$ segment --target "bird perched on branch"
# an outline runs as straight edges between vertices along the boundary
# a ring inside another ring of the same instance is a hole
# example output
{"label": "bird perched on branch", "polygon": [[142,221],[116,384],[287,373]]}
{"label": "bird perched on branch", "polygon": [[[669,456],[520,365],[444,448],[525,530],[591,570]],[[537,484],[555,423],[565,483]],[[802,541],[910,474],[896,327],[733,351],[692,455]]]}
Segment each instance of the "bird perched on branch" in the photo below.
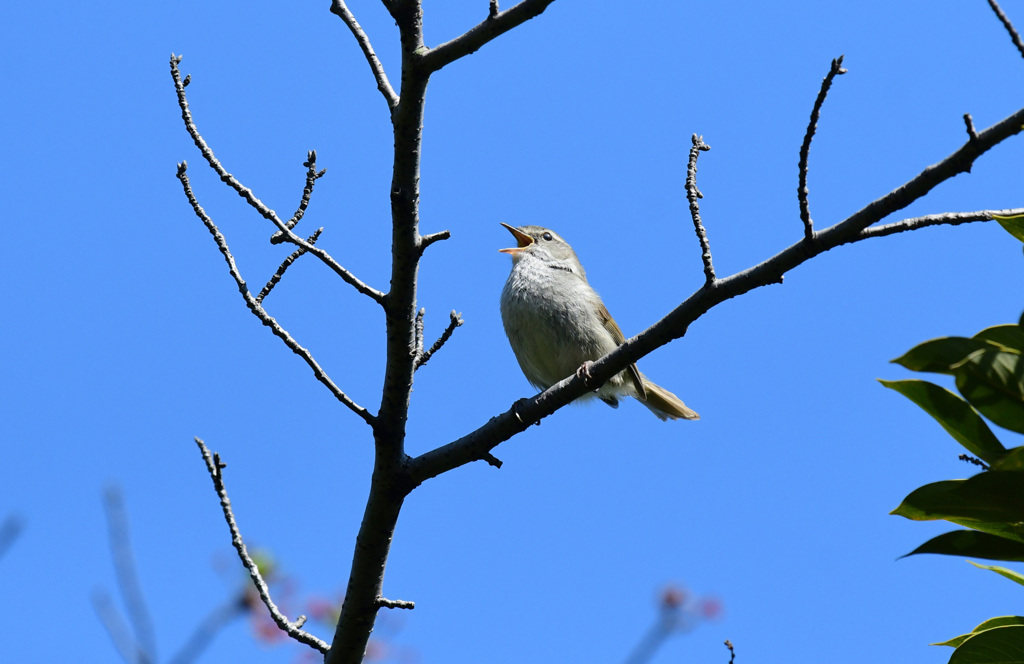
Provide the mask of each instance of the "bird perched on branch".
{"label": "bird perched on branch", "polygon": [[[513,267],[502,292],[500,307],[505,331],[521,368],[529,382],[540,389],[545,389],[574,373],[586,378],[590,363],[614,350],[625,341],[625,337],[598,295],[589,284],[584,270],[571,246],[552,230],[530,224],[518,228],[502,223],[517,240],[517,247],[499,250],[512,256]],[[634,397],[661,419],[699,419],[699,415],[688,407],[674,394],[648,380],[633,363],[596,390],[596,396],[612,407],[617,407],[620,395]]]}

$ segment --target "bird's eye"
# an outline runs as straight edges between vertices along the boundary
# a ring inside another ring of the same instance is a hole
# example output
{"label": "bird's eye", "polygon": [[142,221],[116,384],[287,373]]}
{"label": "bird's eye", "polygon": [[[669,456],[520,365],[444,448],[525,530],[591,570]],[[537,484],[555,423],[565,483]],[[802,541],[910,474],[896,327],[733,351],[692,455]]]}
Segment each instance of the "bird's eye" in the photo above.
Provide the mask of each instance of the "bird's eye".
{"label": "bird's eye", "polygon": [[554,238],[552,238],[552,234],[549,232],[545,232],[542,236],[543,240],[550,241]]}

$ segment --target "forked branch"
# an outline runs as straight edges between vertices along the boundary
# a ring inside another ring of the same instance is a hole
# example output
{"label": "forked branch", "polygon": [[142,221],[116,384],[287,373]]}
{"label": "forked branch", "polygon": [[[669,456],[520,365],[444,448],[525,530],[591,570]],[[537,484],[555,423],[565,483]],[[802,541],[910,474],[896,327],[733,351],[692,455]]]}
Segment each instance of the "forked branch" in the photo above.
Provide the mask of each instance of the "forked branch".
{"label": "forked branch", "polygon": [[415,362],[415,368],[418,369],[427,363],[432,356],[445,344],[452,335],[455,329],[463,324],[463,319],[454,310],[450,312],[450,322],[440,337],[434,343],[430,348],[425,351],[422,350],[422,317],[423,309],[417,316],[417,321],[418,344],[419,352]]}
{"label": "forked branch", "polygon": [[199,132],[193,120],[178,67],[182,56],[172,55],[170,61],[171,72],[186,129],[210,166],[220,177],[223,181],[241,196],[262,216],[273,223],[289,242],[303,248],[308,252],[316,256],[344,280],[360,292],[382,305],[385,299],[383,293],[366,285],[338,263],[324,250],[310,244],[302,238],[294,234],[275,212],[258,199],[251,190],[243,185],[223,167]]}
{"label": "forked branch", "polygon": [[[338,400],[372,426],[375,419],[371,413],[357,404],[336,385],[319,365],[308,350],[300,345],[274,318],[270,316],[249,290],[247,284],[241,276],[234,258],[223,235],[195,198],[187,176],[187,164],[183,161],[178,167],[177,175],[182,184],[184,192],[195,213],[209,230],[229,267],[229,272],[234,280],[249,310],[294,352],[302,358],[313,371],[317,379],[328,388]],[[313,246],[308,243],[304,241],[304,246]]]}
{"label": "forked branch", "polygon": [[[306,181],[298,208],[292,217],[286,224],[288,229],[294,229],[304,215],[309,203],[316,181],[326,174],[326,169],[316,170],[316,150],[309,150],[307,160],[303,165],[307,167]],[[286,241],[283,231],[277,231],[272,236],[270,240],[271,244],[279,244]]]}
{"label": "forked branch", "polygon": [[474,52],[490,41],[523,23],[541,14],[554,0],[523,0],[506,11],[498,11],[497,2],[492,2],[486,19],[463,34],[428,51],[423,55],[421,64],[428,73],[437,71],[454,61]]}

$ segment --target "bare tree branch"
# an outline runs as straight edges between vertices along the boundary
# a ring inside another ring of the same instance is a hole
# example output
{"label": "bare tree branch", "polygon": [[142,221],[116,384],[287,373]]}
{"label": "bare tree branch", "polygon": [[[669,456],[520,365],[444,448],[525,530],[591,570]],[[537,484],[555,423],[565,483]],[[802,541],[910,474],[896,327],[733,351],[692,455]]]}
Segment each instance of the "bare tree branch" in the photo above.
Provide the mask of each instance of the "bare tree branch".
{"label": "bare tree branch", "polygon": [[[264,299],[280,281],[287,269],[300,257],[306,252],[305,248],[299,247],[282,262],[278,269],[268,282],[256,297],[256,302],[261,304]],[[306,241],[311,245],[315,244],[323,230],[322,226],[310,236]]]}
{"label": "bare tree branch", "polygon": [[[249,310],[258,318],[296,354],[300,356],[313,371],[317,379],[328,388],[337,399],[369,424],[374,424],[374,416],[365,409],[357,404],[337,386],[315,360],[307,349],[303,347],[272,317],[268,313],[250,292],[246,283],[239,273],[234,257],[231,253],[224,236],[199,204],[192,191],[186,174],[187,164],[183,161],[178,167],[177,175],[182,184],[185,193],[195,213],[209,230],[228,265],[230,274],[234,279]],[[314,246],[304,241],[303,246]]]}
{"label": "bare tree branch", "polygon": [[703,198],[703,194],[698,190],[696,182],[696,165],[699,152],[710,150],[710,146],[703,142],[703,138],[693,134],[691,138],[692,144],[689,155],[687,174],[685,185],[691,216],[702,251],[702,260],[707,284],[712,284],[716,279],[709,242],[707,235],[700,216],[698,199]]}
{"label": "bare tree branch", "polygon": [[805,238],[809,240],[813,238],[814,231],[809,209],[807,180],[809,149],[817,127],[821,109],[833,81],[837,75],[845,74],[847,70],[842,67],[843,54],[837,58],[833,59],[829,73],[825,76],[811,112],[810,120],[800,150],[798,196],[801,218],[804,225]]}
{"label": "bare tree branch", "polygon": [[269,589],[256,564],[249,555],[237,525],[223,481],[222,471],[225,466],[220,460],[219,454],[212,454],[201,439],[197,437],[195,439],[212,480],[221,504],[225,519],[231,533],[233,544],[243,564],[249,572],[253,583],[276,624],[292,638],[325,654],[330,648],[325,642],[302,630],[283,615],[270,597]]}
{"label": "bare tree branch", "polygon": [[[392,87],[389,81],[382,64],[376,55],[368,37],[343,0],[332,0],[331,12],[339,16],[350,29],[364,54],[376,80],[378,88],[386,100],[389,110],[393,113],[399,102],[399,98]],[[389,2],[384,2],[385,6],[393,13]]]}
{"label": "bare tree branch", "polygon": [[[938,164],[926,168],[916,177],[831,227],[815,234],[811,242],[804,240],[792,245],[762,263],[702,287],[650,328],[623,343],[619,348],[590,365],[590,386],[573,374],[538,395],[519,400],[508,410],[492,418],[484,425],[457,440],[413,458],[409,464],[415,486],[433,477],[473,461],[484,460],[493,448],[599,385],[654,350],[685,335],[689,325],[717,304],[757,288],[780,281],[782,275],[815,256],[838,246],[872,237],[943,224],[966,223],[948,215],[915,218],[880,227],[874,234],[867,228],[922,197],[940,183],[968,170],[974,161],[993,146],[1024,130],[1024,109],[1021,109],[981,133]],[[991,218],[984,213],[977,220]]]}
{"label": "bare tree branch", "polygon": [[506,11],[497,11],[497,2],[490,4],[488,17],[462,35],[429,50],[422,57],[422,66],[428,72],[437,71],[454,61],[472,53],[490,41],[530,19],[542,13],[554,0],[523,0]]}
{"label": "bare tree branch", "polygon": [[996,0],[988,0],[989,5],[1003,24],[1015,45],[1024,58],[1024,43],[1011,22],[999,5]]}
{"label": "bare tree branch", "polygon": [[287,241],[304,248],[308,252],[315,255],[344,280],[361,293],[383,305],[384,294],[366,285],[338,263],[323,249],[313,246],[292,232],[276,213],[259,200],[250,189],[244,186],[224,168],[214,155],[212,150],[201,136],[192,118],[178,67],[182,56],[171,55],[170,63],[172,76],[176,88],[179,106],[182,111],[182,117],[188,132],[208,163],[224,182],[238,193],[262,216],[273,223],[284,235]]}
{"label": "bare tree branch", "polygon": [[[452,335],[455,329],[463,324],[463,319],[454,310],[450,312],[450,323],[442,334],[429,349],[422,353],[422,347],[421,345],[419,355],[416,360],[415,368],[418,369],[427,363],[432,356],[445,344]],[[422,318],[418,316],[418,320],[422,323]],[[420,331],[422,334],[422,327]]]}
{"label": "bare tree branch", "polygon": [[[286,224],[288,229],[293,229],[297,225],[304,215],[309,203],[316,181],[326,174],[326,169],[316,170],[316,151],[311,149],[308,153],[307,160],[303,165],[307,167],[307,172],[305,184],[298,208],[292,217]],[[271,244],[278,244],[286,241],[286,237],[282,231],[276,231],[272,236],[270,240]]]}
{"label": "bare tree branch", "polygon": [[110,484],[104,492],[104,507],[107,518],[109,540],[118,586],[134,631],[134,641],[137,646],[137,657],[129,661],[146,662],[153,662],[157,660],[156,640],[152,622],[140,584],[129,536],[129,528],[122,497],[118,487]]}

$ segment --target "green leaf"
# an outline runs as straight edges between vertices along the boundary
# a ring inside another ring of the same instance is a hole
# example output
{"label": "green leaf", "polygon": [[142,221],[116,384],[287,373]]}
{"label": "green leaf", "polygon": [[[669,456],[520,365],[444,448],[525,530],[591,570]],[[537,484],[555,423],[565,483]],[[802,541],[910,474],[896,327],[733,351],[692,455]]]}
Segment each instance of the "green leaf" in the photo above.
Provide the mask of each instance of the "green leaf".
{"label": "green leaf", "polygon": [[929,484],[912,491],[892,513],[913,520],[935,520],[944,519],[962,526],[1024,542],[1024,471],[986,471],[966,480],[950,480]]}
{"label": "green leaf", "polygon": [[985,630],[971,636],[954,650],[948,664],[1021,664],[1024,660],[1024,625],[1006,625]]}
{"label": "green leaf", "polygon": [[934,537],[903,557],[927,553],[981,558],[993,560],[1024,562],[1024,542],[1015,541],[1000,536],[973,530],[957,530]]}
{"label": "green leaf", "polygon": [[1010,470],[1024,470],[1024,447],[1014,447],[1009,450],[997,461],[991,464],[991,470],[997,470],[1001,471]]}
{"label": "green leaf", "polygon": [[1018,353],[997,350],[991,348],[971,353],[956,369],[956,385],[961,394],[981,413],[1000,426],[1024,434],[1024,362]]}
{"label": "green leaf", "polygon": [[979,564],[972,561],[967,561],[979,568],[989,570],[1001,575],[1021,585],[1024,585],[1024,575],[1021,574],[1003,567]]}
{"label": "green leaf", "polygon": [[1024,215],[1005,216],[999,215],[992,215],[993,218],[1008,232],[1016,238],[1024,243]]}
{"label": "green leaf", "polygon": [[919,344],[900,357],[891,361],[913,371],[940,373],[954,373],[953,367],[957,366],[973,353],[983,349],[993,348],[986,341],[971,338],[954,336],[937,338]]}
{"label": "green leaf", "polygon": [[881,384],[902,394],[919,406],[935,419],[945,430],[965,448],[991,465],[1005,453],[1005,448],[977,412],[965,401],[950,391],[927,381],[917,380],[888,381],[880,380]]}
{"label": "green leaf", "polygon": [[1019,325],[1011,324],[988,327],[975,335],[973,339],[987,342],[991,344],[996,344],[1007,350],[1015,351],[1019,353],[1024,352],[1024,329]]}
{"label": "green leaf", "polygon": [[944,642],[929,644],[932,645],[941,645],[957,647],[969,638],[978,633],[997,627],[1012,625],[1024,625],[1024,617],[1018,616],[1003,616],[989,619],[977,626],[971,633],[959,636]]}

